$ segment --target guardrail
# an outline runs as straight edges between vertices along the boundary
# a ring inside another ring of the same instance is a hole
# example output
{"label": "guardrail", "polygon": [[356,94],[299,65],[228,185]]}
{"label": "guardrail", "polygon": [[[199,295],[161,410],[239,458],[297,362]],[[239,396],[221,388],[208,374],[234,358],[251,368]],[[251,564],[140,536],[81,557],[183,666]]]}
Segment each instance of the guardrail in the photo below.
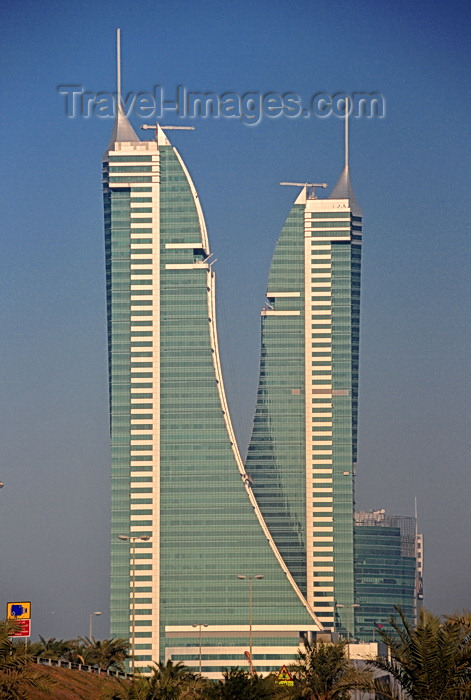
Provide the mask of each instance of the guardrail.
{"label": "guardrail", "polygon": [[73,669],[95,674],[126,679],[134,678],[132,674],[117,670],[100,668],[98,665],[83,664],[60,659],[56,659],[41,657],[34,657],[33,661],[37,664],[53,667]]}

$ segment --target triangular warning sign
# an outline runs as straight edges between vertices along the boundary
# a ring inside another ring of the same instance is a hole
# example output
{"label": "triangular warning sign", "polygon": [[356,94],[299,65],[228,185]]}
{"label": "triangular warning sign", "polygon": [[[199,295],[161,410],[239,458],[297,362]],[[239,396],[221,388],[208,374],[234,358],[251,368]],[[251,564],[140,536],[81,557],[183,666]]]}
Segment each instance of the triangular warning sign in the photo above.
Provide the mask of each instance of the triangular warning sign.
{"label": "triangular warning sign", "polygon": [[285,665],[283,665],[277,675],[276,682],[279,684],[290,685],[294,685],[294,682],[292,677],[289,671]]}

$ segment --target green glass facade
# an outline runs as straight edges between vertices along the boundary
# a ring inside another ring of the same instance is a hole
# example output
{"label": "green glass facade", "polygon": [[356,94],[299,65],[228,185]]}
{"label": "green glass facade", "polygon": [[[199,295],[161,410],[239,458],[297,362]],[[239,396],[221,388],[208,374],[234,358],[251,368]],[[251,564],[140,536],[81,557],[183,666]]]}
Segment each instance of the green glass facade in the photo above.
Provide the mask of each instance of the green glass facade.
{"label": "green glass facade", "polygon": [[269,275],[266,307],[262,312],[261,357],[260,379],[253,430],[246,463],[247,471],[253,480],[252,488],[271,533],[295,580],[325,627],[346,633],[354,603],[353,524],[354,480],[357,446],[359,321],[361,244],[361,214],[354,196],[337,188],[328,199],[317,199],[309,188],[305,187],[290,212],[277,243]]}
{"label": "green glass facade", "polygon": [[[277,544],[278,548],[304,595],[306,595],[305,498],[305,486],[301,468],[305,461],[304,438],[305,413],[304,406],[304,350],[304,315],[301,308],[302,301],[300,297],[269,297],[270,307],[277,310],[289,311],[295,299],[298,315],[262,315],[262,336],[260,377],[254,427],[246,464],[247,471],[254,480],[252,487],[271,533]],[[304,208],[296,204],[288,217],[277,245],[270,270],[269,288],[299,294],[304,285],[304,253],[303,244]]]}
{"label": "green glass facade", "polygon": [[390,629],[389,622],[391,615],[398,615],[394,606],[400,606],[410,621],[415,619],[417,606],[416,585],[418,572],[415,545],[415,518],[398,516],[379,518],[362,518],[357,513],[355,531],[355,574],[356,596],[359,607],[356,611],[356,637],[361,641],[375,641],[375,625],[380,625],[385,629]]}
{"label": "green glass facade", "polygon": [[300,631],[317,630],[320,625],[279,554],[258,510],[235,442],[226,401],[218,353],[214,292],[215,276],[207,259],[210,253],[203,216],[196,191],[181,158],[159,128],[154,142],[140,142],[128,123],[123,141],[117,129],[104,159],[104,190],[112,467],[111,635],[132,639],[136,666],[146,668],[152,660],[172,658],[197,667],[200,629],[202,634],[203,672],[215,678],[228,664],[244,665],[249,633],[249,581],[237,579],[238,575],[265,577],[253,582],[253,659],[258,671],[279,668],[289,646],[296,652]]}

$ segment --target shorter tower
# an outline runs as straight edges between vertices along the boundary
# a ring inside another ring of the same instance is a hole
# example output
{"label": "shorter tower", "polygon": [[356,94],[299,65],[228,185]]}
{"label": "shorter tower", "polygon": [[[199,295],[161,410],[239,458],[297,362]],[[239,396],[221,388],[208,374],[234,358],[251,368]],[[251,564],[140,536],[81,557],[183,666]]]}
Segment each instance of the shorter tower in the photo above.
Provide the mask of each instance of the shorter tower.
{"label": "shorter tower", "polygon": [[281,183],[302,187],[287,218],[276,245],[268,280],[266,308],[262,310],[262,328],[260,377],[253,431],[245,467],[253,479],[252,487],[264,518],[280,552],[302,592],[324,626],[342,633],[352,632],[352,610],[356,603],[354,591],[353,530],[354,477],[357,454],[358,374],[362,214],[351,185],[348,161],[348,122],[345,118],[345,165],[337,184],[327,198],[318,197],[320,184]]}
{"label": "shorter tower", "polygon": [[418,602],[422,595],[423,536],[417,533],[416,518],[411,516],[389,516],[382,510],[355,513],[355,576],[356,598],[359,606],[356,612],[356,637],[363,641],[374,641],[376,625],[387,629],[390,616],[396,613],[395,606],[400,606],[409,620],[415,620]]}

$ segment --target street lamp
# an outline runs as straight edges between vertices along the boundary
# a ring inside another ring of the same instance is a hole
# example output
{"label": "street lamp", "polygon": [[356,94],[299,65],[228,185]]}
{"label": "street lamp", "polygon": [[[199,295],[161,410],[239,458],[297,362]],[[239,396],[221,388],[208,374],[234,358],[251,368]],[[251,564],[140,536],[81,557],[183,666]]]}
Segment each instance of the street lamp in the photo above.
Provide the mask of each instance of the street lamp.
{"label": "street lamp", "polygon": [[131,578],[131,638],[130,642],[131,660],[131,673],[134,674],[135,662],[134,658],[135,632],[135,549],[136,549],[135,545],[137,541],[149,541],[151,536],[140,536],[118,535],[119,540],[129,542],[131,549],[131,569],[132,573]]}
{"label": "street lamp", "polygon": [[251,673],[254,674],[254,668],[252,660],[252,656],[253,636],[252,632],[253,628],[253,579],[259,580],[264,578],[264,575],[247,576],[245,575],[237,575],[238,579],[244,580],[249,579],[249,647],[250,661]]}
{"label": "street lamp", "polygon": [[208,624],[193,624],[192,627],[197,628],[199,628],[199,673],[201,676],[202,670],[202,627],[208,627]]}
{"label": "street lamp", "polygon": [[90,613],[89,630],[89,636],[90,644],[92,643],[93,623],[93,615],[98,616],[102,614],[102,612],[100,611],[97,611]]}
{"label": "street lamp", "polygon": [[345,608],[347,612],[346,626],[347,632],[347,654],[350,659],[350,651],[349,647],[350,639],[350,615],[352,615],[354,609],[360,607],[360,604],[354,604],[348,605],[340,604],[336,604],[336,608]]}

